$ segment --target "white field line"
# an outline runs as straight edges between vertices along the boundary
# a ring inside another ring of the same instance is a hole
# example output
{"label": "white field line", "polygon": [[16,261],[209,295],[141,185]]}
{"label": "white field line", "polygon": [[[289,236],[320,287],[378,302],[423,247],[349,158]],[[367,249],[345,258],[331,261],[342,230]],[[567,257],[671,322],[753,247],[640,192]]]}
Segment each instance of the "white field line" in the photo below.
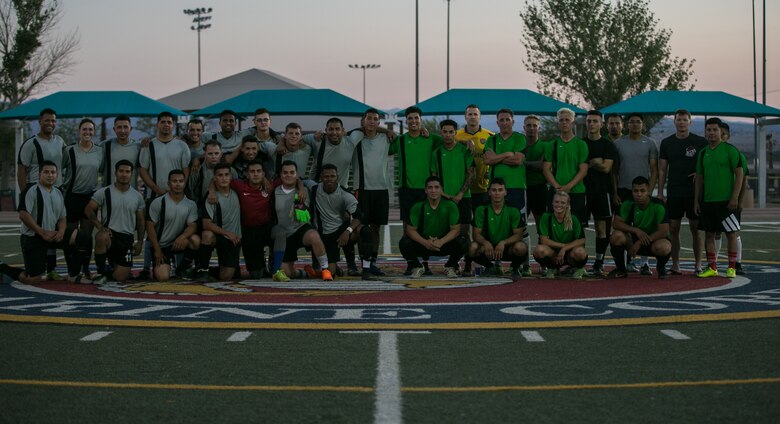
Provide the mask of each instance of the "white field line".
{"label": "white field line", "polygon": [[521,331],[521,335],[524,337],[527,342],[544,342],[545,340],[540,334],[539,332],[535,331]]}
{"label": "white field line", "polygon": [[661,330],[660,332],[665,335],[673,339],[678,340],[688,340],[691,338],[690,337],[676,330]]}
{"label": "white field line", "polygon": [[113,331],[99,331],[88,335],[80,339],[80,341],[97,341],[113,333],[111,332]]}
{"label": "white field line", "polygon": [[397,340],[397,334],[393,332],[380,332],[379,336],[376,385],[375,390],[375,406],[374,423],[379,424],[397,424],[402,422],[401,390],[400,373]]}
{"label": "white field line", "polygon": [[243,331],[241,332],[235,332],[226,340],[229,342],[242,342],[248,339],[252,334],[252,332],[247,331]]}

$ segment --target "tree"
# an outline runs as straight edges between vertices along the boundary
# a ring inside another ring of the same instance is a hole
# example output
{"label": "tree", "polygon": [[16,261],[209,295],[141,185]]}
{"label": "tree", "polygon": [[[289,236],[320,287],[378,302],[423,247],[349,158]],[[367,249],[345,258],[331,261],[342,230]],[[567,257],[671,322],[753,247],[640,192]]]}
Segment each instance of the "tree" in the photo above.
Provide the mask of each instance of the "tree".
{"label": "tree", "polygon": [[526,3],[526,9],[520,12],[523,23],[522,41],[527,53],[524,63],[528,69],[541,77],[536,86],[541,93],[569,102],[583,101],[596,110],[649,90],[678,90],[693,89],[695,81],[689,81],[693,76],[692,66],[695,60],[671,56],[669,42],[672,32],[658,27],[658,21],[649,9],[646,0],[621,0],[614,2],[607,0],[538,0]]}
{"label": "tree", "polygon": [[61,12],[57,0],[0,0],[0,55],[2,55],[2,68],[0,72],[0,99],[4,102],[0,106],[0,110],[15,107],[48,85],[60,82],[62,76],[66,75],[75,62],[73,55],[78,48],[80,40],[77,32],[72,32],[63,36],[58,36],[53,32],[60,20]]}

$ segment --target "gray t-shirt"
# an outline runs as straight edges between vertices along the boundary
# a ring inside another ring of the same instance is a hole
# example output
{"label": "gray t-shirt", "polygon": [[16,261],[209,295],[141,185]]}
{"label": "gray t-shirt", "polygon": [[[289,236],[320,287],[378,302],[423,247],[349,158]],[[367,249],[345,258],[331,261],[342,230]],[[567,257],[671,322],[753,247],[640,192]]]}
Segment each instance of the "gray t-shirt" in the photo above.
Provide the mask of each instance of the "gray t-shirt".
{"label": "gray t-shirt", "polygon": [[[131,187],[137,187],[138,174],[137,170],[141,145],[138,141],[132,139],[128,139],[127,143],[123,145],[118,142],[115,137],[98,143],[104,148],[105,166],[103,174],[103,187],[114,183],[115,173],[115,164],[121,160],[128,160],[134,165],[131,183]],[[110,165],[107,161],[110,156]]]}
{"label": "gray t-shirt", "polygon": [[[38,184],[34,184],[27,189],[18,208],[19,212],[23,210],[29,213],[32,217],[44,230],[53,231],[57,230],[57,224],[59,220],[66,217],[66,211],[62,192],[58,189],[53,187],[48,190]],[[21,234],[28,236],[36,236],[35,231],[27,227],[22,220],[20,228]],[[42,209],[42,222],[38,222],[38,215]],[[42,206],[38,201],[38,195],[39,191],[43,202]]]}
{"label": "gray t-shirt", "polygon": [[[295,219],[295,214],[293,209],[295,201],[294,199],[297,193],[297,189],[294,188],[291,192],[285,193],[283,186],[279,186],[274,191],[275,200],[274,201],[275,206],[274,213],[276,214],[277,222],[277,226],[285,231],[285,237],[289,237],[305,224],[296,220]],[[306,205],[308,207],[310,199],[307,196]]]}
{"label": "gray t-shirt", "polygon": [[64,184],[66,191],[78,194],[89,194],[94,192],[98,187],[98,177],[104,170],[104,155],[103,148],[92,143],[91,149],[85,152],[78,143],[67,147],[64,156],[64,163],[63,168],[66,174]]}
{"label": "gray t-shirt", "polygon": [[[93,194],[92,199],[99,205],[98,209],[101,214],[103,224],[112,230],[116,232],[132,235],[137,229],[136,213],[145,209],[145,203],[143,197],[138,191],[131,187],[126,191],[121,191],[117,189],[115,184],[99,189]],[[111,197],[111,204],[106,203],[106,191],[110,189]]]}
{"label": "gray t-shirt", "polygon": [[202,134],[201,143],[206,143],[210,140],[214,140],[218,141],[221,145],[222,150],[224,154],[226,154],[240,147],[242,138],[240,131],[234,131],[230,137],[226,137],[220,132],[211,133],[211,132]]}
{"label": "gray t-shirt", "polygon": [[620,138],[615,142],[615,146],[618,152],[620,165],[618,187],[621,188],[631,189],[633,179],[639,176],[650,178],[650,160],[658,160],[658,150],[654,141],[650,137],[642,136],[638,141],[631,140],[627,135]]}
{"label": "gray t-shirt", "polygon": [[[197,218],[197,206],[193,201],[183,196],[182,201],[176,202],[169,193],[159,197],[152,201],[149,208],[149,219],[155,223],[155,229],[158,230],[161,219],[164,221],[162,234],[157,233],[158,243],[162,248],[170,246],[189,224],[196,222]],[[163,201],[165,202],[165,216],[161,217],[161,209]]]}
{"label": "gray t-shirt", "polygon": [[231,232],[241,237],[242,235],[241,230],[240,203],[236,192],[231,189],[227,196],[217,190],[216,194],[221,211],[221,226],[217,210],[217,204],[205,203],[205,210],[206,214],[204,218],[209,219],[215,224],[227,231]]}
{"label": "gray t-shirt", "polygon": [[[60,187],[63,183],[63,178],[62,174],[65,143],[62,138],[57,135],[52,135],[51,140],[40,139],[37,135],[23,142],[20,148],[18,159],[18,163],[27,167],[26,184],[38,183],[39,179],[39,160],[35,141],[41,149],[43,160],[48,160],[54,162],[58,167],[58,175],[54,185]],[[24,190],[24,187],[19,188]]]}
{"label": "gray t-shirt", "polygon": [[[330,234],[336,231],[343,225],[345,212],[347,212],[351,215],[355,213],[358,204],[356,198],[350,193],[338,186],[333,193],[326,193],[321,183],[312,189],[316,204],[315,215],[315,221],[319,229],[322,234]],[[316,190],[316,195],[313,191]]]}
{"label": "gray t-shirt", "polygon": [[311,146],[313,159],[309,175],[311,179],[318,181],[317,174],[320,155],[320,149],[325,146],[321,164],[332,164],[337,167],[339,176],[339,184],[344,187],[347,187],[348,183],[350,167],[355,148],[362,138],[362,133],[355,131],[348,136],[342,138],[339,144],[332,144],[324,135],[322,140],[316,140],[313,134],[308,134],[303,137],[304,142]]}
{"label": "gray t-shirt", "polygon": [[265,139],[260,139],[256,132],[256,128],[252,127],[240,131],[241,140],[244,136],[253,135],[257,137],[260,143],[260,151],[265,152],[267,156],[267,159],[263,160],[263,166],[266,175],[270,180],[276,171],[275,162],[276,141],[273,137]]}
{"label": "gray t-shirt", "polygon": [[281,164],[285,161],[290,160],[296,163],[298,176],[302,179],[306,179],[306,171],[309,165],[309,158],[312,153],[311,147],[302,141],[300,146],[296,151],[292,152],[289,151],[281,157],[275,154],[275,160],[276,164],[275,168],[277,175],[281,170]]}
{"label": "gray t-shirt", "polygon": [[[168,175],[171,170],[178,169],[183,170],[189,166],[190,160],[190,150],[186,143],[181,140],[175,138],[167,142],[163,142],[154,137],[150,143],[149,147],[141,149],[139,157],[139,166],[148,170],[150,176],[161,189],[167,190]],[[150,152],[153,145],[155,160],[155,166],[153,169]],[[148,198],[154,197],[154,193],[150,190],[146,193]]]}
{"label": "gray t-shirt", "polygon": [[390,188],[387,170],[388,153],[390,144],[390,141],[386,134],[377,134],[371,138],[364,137],[361,132],[362,141],[357,145],[352,161],[353,185],[355,189],[370,190],[386,190]]}

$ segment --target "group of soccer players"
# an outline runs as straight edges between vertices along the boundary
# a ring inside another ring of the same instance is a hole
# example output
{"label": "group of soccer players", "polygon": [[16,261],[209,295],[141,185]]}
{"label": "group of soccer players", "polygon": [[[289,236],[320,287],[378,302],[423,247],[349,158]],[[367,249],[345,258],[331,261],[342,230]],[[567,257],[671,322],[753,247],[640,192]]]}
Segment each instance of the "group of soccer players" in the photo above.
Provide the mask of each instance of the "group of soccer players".
{"label": "group of soccer players", "polygon": [[[24,270],[0,263],[0,272],[26,283],[63,279],[56,271],[56,249],[64,249],[69,281],[84,283],[131,279],[132,258],[144,252],[144,266],[137,278],[165,281],[174,276],[205,280],[242,278],[239,259],[242,248],[249,277],[285,282],[293,278],[321,278],[328,281],[344,273],[370,280],[385,273],[376,265],[380,228],[388,223],[391,184],[387,165],[390,157],[397,156],[397,193],[405,232],[398,246],[407,263],[406,274],[414,278],[431,273],[427,261],[431,256],[449,256],[443,272],[450,277],[503,273],[501,261],[508,261],[513,277],[532,276],[528,258],[532,255],[548,278],[564,273],[583,279],[588,258],[583,230],[592,216],[596,232],[596,251],[591,273],[611,278],[626,277],[635,255],[643,256],[642,274],[651,274],[646,256],[656,257],[658,278],[680,273],[680,220],[687,216],[693,236],[698,277],[718,276],[716,236],[726,232],[729,262],[726,275],[733,278],[738,268],[739,205],[745,190],[746,158],[727,142],[727,126],[716,117],[706,120],[705,139],[689,133],[691,114],[682,109],[675,114],[676,133],[657,145],[643,134],[643,118],[639,113],[627,115],[628,131],[623,134],[623,116],[607,115],[605,135],[602,113],[590,110],[585,119],[587,135],[582,139],[575,136],[575,113],[565,107],[557,112],[558,135],[552,140],[539,140],[540,118],[532,114],[524,118],[524,134],[514,130],[514,113],[504,108],[496,114],[497,134],[482,128],[479,106],[467,105],[463,129],[451,120],[440,121],[438,135],[424,129],[421,109],[412,106],[404,112],[407,131],[399,136],[380,127],[379,111],[367,110],[358,129],[347,132],[339,118],[328,119],[325,130],[303,135],[300,125],[290,122],[281,133],[272,130],[269,110],[257,109],[251,129],[235,130],[239,117],[229,109],[220,114],[219,131],[207,133],[201,120],[191,120],[183,137],[175,136],[175,117],[164,112],[157,117],[155,137],[139,141],[131,139],[131,118],[118,115],[114,121],[114,139],[95,141],[95,123],[86,118],[79,123],[79,142],[68,146],[55,134],[56,112],[48,108],[39,113],[40,132],[23,143],[18,155],[19,209]],[[533,213],[539,239],[532,250],[525,215]],[[299,249],[312,251],[312,262],[301,269],[294,267]],[[701,270],[699,230],[705,231],[707,269]],[[610,245],[616,267],[606,275],[603,256]],[[348,269],[336,267],[343,249]],[[217,251],[218,267],[209,267],[213,250]],[[355,245],[360,249],[360,268],[355,260]],[[98,274],[89,272],[93,255]]]}

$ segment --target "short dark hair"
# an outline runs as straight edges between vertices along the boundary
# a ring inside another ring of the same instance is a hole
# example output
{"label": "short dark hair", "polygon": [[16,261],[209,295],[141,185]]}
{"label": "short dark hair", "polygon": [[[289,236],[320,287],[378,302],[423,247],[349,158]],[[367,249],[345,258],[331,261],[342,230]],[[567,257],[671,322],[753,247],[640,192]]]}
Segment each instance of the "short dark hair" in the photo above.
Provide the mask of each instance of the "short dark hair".
{"label": "short dark hair", "polygon": [[499,115],[503,113],[507,113],[511,116],[514,117],[514,113],[511,109],[507,108],[500,108],[496,114],[497,119]]}
{"label": "short dark hair", "polygon": [[472,103],[472,104],[467,105],[464,111],[464,112],[471,108],[475,108],[481,111],[478,105]]}
{"label": "short dark hair", "polygon": [[632,112],[626,116],[626,120],[629,120],[633,117],[637,117],[641,120],[644,121],[644,119],[643,114],[642,114],[638,112]]}
{"label": "short dark hair", "polygon": [[58,167],[56,163],[50,160],[45,160],[41,163],[40,168],[42,169],[46,166],[52,166],[56,169],[58,169]]}
{"label": "short dark hair", "polygon": [[263,171],[264,173],[265,171],[265,167],[261,161],[257,159],[253,159],[247,163],[246,168],[248,171],[249,167],[256,165],[259,165]]}
{"label": "short dark hair", "polygon": [[717,125],[720,127],[722,126],[723,122],[720,118],[714,117],[710,118],[708,118],[705,123],[705,126],[710,125]]}
{"label": "short dark hair", "polygon": [[426,188],[428,184],[432,182],[438,182],[441,186],[442,184],[442,180],[438,176],[432,175],[428,177],[425,182],[425,186]]}
{"label": "short dark hair", "polygon": [[632,181],[632,186],[635,185],[648,185],[649,187],[649,180],[645,177],[640,175],[640,176],[635,177]]}
{"label": "short dark hair", "polygon": [[225,162],[219,162],[214,168],[214,175],[216,175],[219,170],[222,169],[228,169],[228,171],[230,171],[231,165]]}
{"label": "short dark hair", "polygon": [[121,159],[123,160],[119,160],[115,165],[115,171],[118,171],[119,167],[122,166],[129,166],[131,170],[131,171],[135,168],[133,163],[130,161],[126,159]]}
{"label": "short dark hair", "polygon": [[330,163],[327,163],[323,165],[321,171],[330,170],[334,170],[338,175],[338,169],[334,164]]}
{"label": "short dark hair", "polygon": [[185,176],[185,174],[183,170],[179,169],[174,169],[170,171],[168,175],[168,180],[170,180],[172,176],[176,175],[180,175]]}
{"label": "short dark hair", "polygon": [[204,126],[204,124],[202,120],[198,119],[193,119],[189,121],[187,125],[199,125]]}
{"label": "short dark hair", "polygon": [[243,145],[243,144],[251,142],[259,143],[259,141],[257,137],[253,134],[248,134],[242,138],[241,144]]}
{"label": "short dark hair", "polygon": [[623,122],[623,119],[621,115],[617,113],[611,113],[606,115],[605,120],[608,121],[609,119],[616,118]]}
{"label": "short dark hair", "polygon": [[369,108],[364,112],[363,117],[364,118],[369,114],[375,114],[380,115],[380,113],[377,109],[373,108]]}
{"label": "short dark hair", "polygon": [[160,112],[157,117],[157,122],[158,122],[163,118],[168,117],[172,119],[174,121],[176,121],[176,119],[172,113],[168,111],[162,111],[164,112]]}
{"label": "short dark hair", "polygon": [[268,109],[264,108],[259,108],[254,111],[254,116],[256,116],[262,114],[269,114],[270,116],[270,112]]}
{"label": "short dark hair", "polygon": [[441,121],[439,125],[440,129],[443,129],[444,126],[451,126],[456,130],[458,129],[458,125],[454,120],[448,119],[444,119],[446,120]]}
{"label": "short dark hair", "polygon": [[687,115],[689,118],[690,120],[691,116],[691,112],[686,109],[679,109],[675,111],[674,115],[675,117],[678,115]]}
{"label": "short dark hair", "polygon": [[404,115],[406,117],[410,115],[411,114],[416,113],[421,116],[422,116],[422,111],[419,107],[415,106],[410,106],[405,110]]}
{"label": "short dark hair", "polygon": [[129,123],[131,122],[131,118],[127,115],[121,114],[123,115],[118,115],[114,120],[114,124],[119,121],[128,121]]}
{"label": "short dark hair", "polygon": [[506,187],[506,183],[503,177],[494,177],[490,182],[489,186],[491,186],[495,184],[501,185],[505,187]]}
{"label": "short dark hair", "polygon": [[603,113],[597,110],[589,110],[587,113],[587,115],[591,115],[598,116],[603,118]]}
{"label": "short dark hair", "polygon": [[94,121],[88,118],[83,118],[79,123],[78,128],[81,129],[81,128],[84,124],[89,123],[93,125],[94,128],[95,126],[95,125]]}
{"label": "short dark hair", "polygon": [[326,127],[327,126],[333,123],[338,123],[342,128],[344,127],[343,123],[341,119],[337,117],[333,117],[329,119],[328,119],[326,123]]}
{"label": "short dark hair", "polygon": [[234,111],[225,109],[219,115],[220,121],[224,116],[229,115],[233,116],[234,119],[237,119],[238,117],[236,113]]}
{"label": "short dark hair", "polygon": [[295,169],[296,171],[298,170],[297,163],[291,160],[286,160],[281,163],[280,170],[281,172],[281,168],[292,165]]}
{"label": "short dark hair", "polygon": [[218,140],[214,139],[211,139],[205,143],[204,146],[204,151],[210,146],[215,146],[219,148],[221,151],[222,146],[220,142]]}
{"label": "short dark hair", "polygon": [[302,130],[302,129],[301,125],[295,122],[289,122],[285,128],[285,132],[292,128]]}
{"label": "short dark hair", "polygon": [[43,117],[43,115],[49,114],[51,115],[55,115],[56,117],[56,112],[54,109],[50,108],[45,108],[39,112],[39,119]]}

